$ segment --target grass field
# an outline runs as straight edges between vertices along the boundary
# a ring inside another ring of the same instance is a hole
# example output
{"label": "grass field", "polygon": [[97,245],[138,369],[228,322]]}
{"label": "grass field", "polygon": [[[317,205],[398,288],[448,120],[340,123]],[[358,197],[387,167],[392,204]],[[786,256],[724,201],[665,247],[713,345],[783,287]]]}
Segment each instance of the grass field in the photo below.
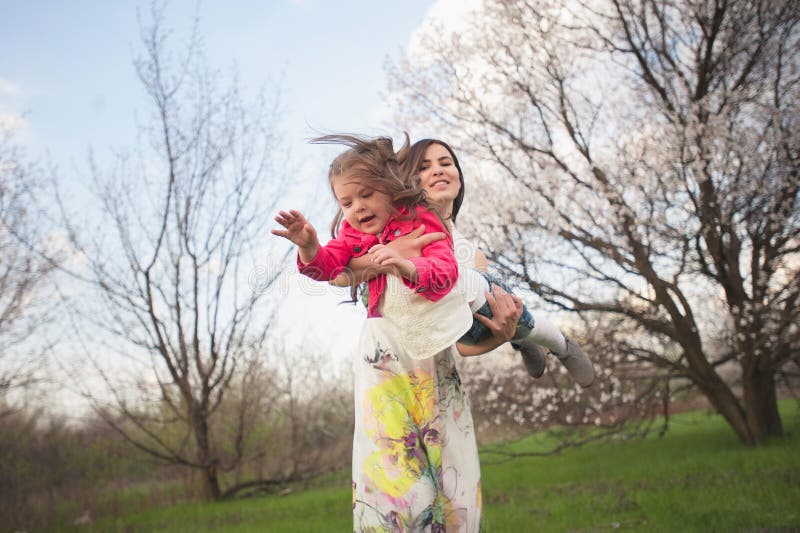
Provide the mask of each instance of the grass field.
{"label": "grass field", "polygon": [[[741,445],[720,417],[697,411],[672,418],[669,432],[661,438],[654,435],[642,440],[596,443],[548,457],[524,457],[498,462],[499,455],[482,452],[483,494],[487,526],[491,533],[539,531],[762,531],[767,530],[800,531],[800,409],[795,401],[782,402],[783,420],[788,436],[749,450]],[[83,527],[79,531],[174,531],[197,533],[207,531],[244,532],[345,532],[351,530],[351,495],[347,471],[330,482],[336,486],[312,489],[283,497],[275,496],[218,503],[187,504],[157,509]],[[544,447],[546,437],[535,435],[506,445],[505,450],[534,451]]]}

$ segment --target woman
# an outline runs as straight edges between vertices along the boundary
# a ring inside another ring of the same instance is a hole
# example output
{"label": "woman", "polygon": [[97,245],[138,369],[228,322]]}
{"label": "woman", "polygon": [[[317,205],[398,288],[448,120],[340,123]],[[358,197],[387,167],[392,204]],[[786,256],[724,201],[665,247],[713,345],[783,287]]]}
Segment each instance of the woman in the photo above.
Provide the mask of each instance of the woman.
{"label": "woman", "polygon": [[[479,270],[485,280],[478,278],[484,289],[475,291],[468,296],[476,322],[456,346],[462,356],[480,355],[496,348],[507,341],[512,341],[512,346],[521,351],[524,363],[530,375],[536,379],[543,374],[545,367],[544,354],[540,346],[546,347],[566,368],[571,377],[585,388],[592,385],[594,378],[593,366],[578,344],[561,333],[558,328],[540,313],[531,313],[501,280],[488,275],[486,256],[456,229],[455,222],[463,200],[465,190],[463,174],[456,155],[446,142],[435,139],[423,139],[412,145],[402,164],[404,175],[415,177],[426,194],[429,203],[444,220],[453,237],[460,278],[476,279],[469,270]],[[363,281],[387,271],[370,264],[368,256],[348,264],[356,281]],[[400,239],[392,244],[404,257],[415,257],[422,247],[436,237],[427,235],[418,239]],[[519,329],[524,325],[525,331]]]}
{"label": "woman", "polygon": [[[490,351],[513,337],[523,310],[521,300],[495,285],[492,293],[485,294],[485,306],[491,310],[490,316],[476,315],[476,319],[491,332],[491,336],[478,344],[453,346],[423,361],[411,358],[385,321],[373,319],[365,321],[354,366],[356,411],[353,459],[353,495],[354,527],[355,531],[479,531],[481,527],[480,471],[472,417],[456,366],[457,355],[476,355]],[[456,251],[460,271],[470,268],[486,269],[486,257],[455,231],[453,225],[464,196],[463,175],[453,152],[442,141],[426,140],[415,144],[403,159],[406,175],[417,174],[431,204],[438,212],[458,239]],[[350,261],[350,276],[338,278],[336,285],[349,285],[389,271],[371,263],[367,256]],[[442,235],[424,235],[420,229],[404,239],[397,239],[390,244],[407,257],[419,256],[421,248]],[[524,343],[523,354],[530,373],[538,377],[544,369],[544,355],[535,344]],[[408,296],[390,291],[384,294],[384,305],[394,305],[395,300]]]}
{"label": "woman", "polygon": [[[486,257],[456,229],[455,222],[464,197],[465,190],[463,173],[454,152],[445,142],[435,139],[423,139],[413,144],[402,165],[405,174],[416,176],[431,205],[445,221],[453,238],[456,256],[459,261],[459,276],[466,275],[466,271],[471,268],[481,271],[489,283],[503,286],[500,281],[485,273],[487,269]],[[544,346],[564,365],[572,378],[585,388],[591,386],[594,380],[593,366],[578,344],[560,332],[558,328],[539,312],[531,313],[523,307],[523,321],[531,328],[525,335],[515,334],[512,345],[521,350],[524,362],[530,374],[536,378],[541,376],[545,368],[543,352],[538,346]],[[464,345],[464,337],[458,347],[461,355],[478,355],[495,348],[507,340],[513,339],[505,334],[510,330],[498,331],[498,323],[485,319],[493,316],[488,302],[476,311],[477,303],[473,309],[476,320],[490,328],[493,336],[484,343],[473,346]],[[499,320],[505,327],[511,315],[501,315]],[[522,305],[516,296],[510,295],[517,307]],[[505,287],[509,294],[511,288]]]}
{"label": "woman", "polygon": [[[354,367],[355,424],[353,446],[353,507],[355,531],[450,531],[479,532],[482,522],[479,462],[474,428],[468,403],[455,364],[458,353],[453,343],[470,323],[470,313],[459,303],[459,295],[452,291],[457,306],[466,315],[464,325],[451,332],[447,329],[452,316],[444,314],[431,319],[418,307],[421,287],[400,282],[393,276],[385,276],[379,294],[371,294],[370,313],[361,330]],[[351,172],[362,173],[378,168],[387,170],[372,174],[424,198],[421,190],[400,176],[397,154],[384,152],[390,142],[361,139],[332,164],[332,184],[343,214],[353,210],[351,226],[365,224],[376,211],[363,210],[359,213],[356,207],[370,203],[377,190],[363,179],[357,188]],[[379,232],[381,245],[368,244],[372,257],[379,246],[389,247],[401,235],[414,226],[398,212],[387,219],[387,228]],[[442,348],[426,343],[433,353],[422,358],[414,347],[418,340],[435,338],[443,326],[450,334]],[[282,213],[276,220],[288,229],[272,232],[290,238],[290,227],[311,232],[310,226],[303,221],[291,224],[287,214]],[[313,253],[298,256],[305,266],[315,266],[321,248],[313,242]],[[430,229],[445,230],[438,216],[428,210]],[[429,247],[442,244],[426,236],[429,241],[421,255],[418,250],[411,256],[429,257]],[[457,279],[452,244],[446,246],[452,266],[452,283]],[[361,161],[347,167],[338,163],[342,157]],[[346,187],[352,187],[353,194],[338,194]],[[360,242],[353,242],[359,253],[364,251]],[[305,240],[298,238],[292,241],[305,247]],[[389,220],[397,222],[395,230],[389,227]],[[432,284],[428,292],[438,289]]]}

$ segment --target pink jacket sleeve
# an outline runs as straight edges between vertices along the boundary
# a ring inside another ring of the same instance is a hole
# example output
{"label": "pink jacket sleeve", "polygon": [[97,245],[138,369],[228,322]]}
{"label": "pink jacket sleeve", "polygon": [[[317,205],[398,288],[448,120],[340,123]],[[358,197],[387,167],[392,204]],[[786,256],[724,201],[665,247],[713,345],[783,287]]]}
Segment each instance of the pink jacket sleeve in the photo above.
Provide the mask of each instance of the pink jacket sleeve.
{"label": "pink jacket sleeve", "polygon": [[344,270],[352,256],[350,248],[343,239],[336,238],[331,240],[324,246],[320,246],[317,255],[311,262],[304,264],[300,259],[298,253],[297,260],[297,264],[299,272],[315,280],[322,281],[329,281],[333,279]]}
{"label": "pink jacket sleeve", "polygon": [[415,290],[428,300],[437,301],[447,294],[456,284],[458,277],[458,267],[453,248],[452,238],[435,213],[425,209],[419,209],[417,225],[425,223],[426,233],[439,232],[444,232],[447,236],[426,246],[422,249],[420,257],[410,258],[417,268],[417,283],[412,283],[406,280],[406,285]]}

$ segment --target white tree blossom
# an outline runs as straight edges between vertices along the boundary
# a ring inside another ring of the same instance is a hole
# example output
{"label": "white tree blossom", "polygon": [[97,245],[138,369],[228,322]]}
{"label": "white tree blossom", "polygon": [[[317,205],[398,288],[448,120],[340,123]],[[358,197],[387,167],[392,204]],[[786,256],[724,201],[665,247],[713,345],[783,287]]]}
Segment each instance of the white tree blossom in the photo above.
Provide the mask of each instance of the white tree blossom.
{"label": "white tree blossom", "polygon": [[798,316],[800,250],[798,202],[798,112],[800,104],[800,4],[789,0],[748,2],[612,0],[595,1],[487,0],[466,29],[453,34],[436,27],[422,34],[419,54],[394,66],[392,88],[406,123],[437,132],[467,157],[481,160],[481,180],[468,176],[467,189],[479,181],[483,200],[472,221],[490,256],[505,274],[513,276],[551,304],[587,317],[612,316],[621,319],[617,348],[639,372],[661,382],[691,383],[722,414],[742,441],[751,444],[783,431],[777,407],[778,379],[796,379],[800,347]]}

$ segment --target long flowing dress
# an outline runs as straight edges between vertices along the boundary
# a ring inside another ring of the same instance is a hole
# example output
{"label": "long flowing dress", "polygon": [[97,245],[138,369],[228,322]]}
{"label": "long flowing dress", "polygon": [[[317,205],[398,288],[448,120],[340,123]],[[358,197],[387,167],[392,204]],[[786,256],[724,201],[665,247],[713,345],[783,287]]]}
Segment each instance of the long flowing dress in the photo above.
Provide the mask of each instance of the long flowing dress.
{"label": "long flowing dress", "polygon": [[[363,326],[354,363],[355,391],[355,426],[352,469],[354,532],[480,532],[482,520],[479,461],[471,412],[456,366],[457,351],[453,345],[431,357],[421,360],[410,357],[399,343],[392,323],[385,318],[368,318]],[[384,299],[405,297],[402,284],[396,284],[394,290],[387,290]]]}

